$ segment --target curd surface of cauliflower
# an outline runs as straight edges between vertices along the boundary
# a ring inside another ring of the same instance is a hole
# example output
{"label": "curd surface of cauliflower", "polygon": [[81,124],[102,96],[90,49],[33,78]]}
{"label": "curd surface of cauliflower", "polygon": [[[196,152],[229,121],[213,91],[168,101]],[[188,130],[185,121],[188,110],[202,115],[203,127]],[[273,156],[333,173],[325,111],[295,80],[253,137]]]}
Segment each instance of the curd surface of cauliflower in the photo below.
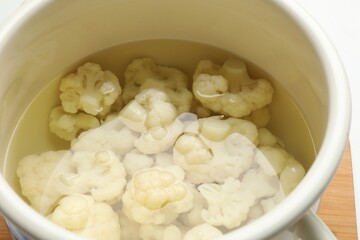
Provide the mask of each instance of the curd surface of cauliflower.
{"label": "curd surface of cauliflower", "polygon": [[224,226],[229,229],[231,229],[240,226],[242,222],[246,220],[251,206],[255,204],[256,196],[250,191],[243,187],[239,180],[232,178],[228,178],[222,185],[211,183],[206,183],[199,186],[198,189],[207,201],[208,205],[208,208],[202,211],[202,218],[209,224],[213,226]]}
{"label": "curd surface of cauliflower", "polygon": [[140,92],[145,89],[152,88],[156,88],[164,91],[168,96],[178,112],[178,114],[185,112],[189,112],[192,104],[193,98],[192,92],[188,90],[188,77],[184,73],[177,69],[164,66],[157,65],[153,59],[149,58],[139,58],[130,63],[125,71],[125,84],[122,97],[125,103],[127,103],[133,99]]}
{"label": "curd surface of cauliflower", "polygon": [[20,160],[17,170],[17,175],[19,179],[22,193],[29,201],[33,208],[42,214],[48,213],[52,206],[62,194],[59,189],[55,188],[55,181],[57,181],[59,174],[62,173],[67,174],[72,172],[68,159],[70,159],[73,154],[69,151],[64,150],[62,151],[53,151],[45,152],[39,155],[29,155]]}
{"label": "curd surface of cauliflower", "polygon": [[131,219],[142,224],[168,224],[175,220],[180,213],[189,211],[193,206],[193,196],[187,185],[184,182],[184,173],[178,166],[174,166],[166,168],[156,167],[141,170],[135,173],[132,179],[128,184],[122,199],[123,203],[123,211],[126,216]]}
{"label": "curd surface of cauliflower", "polygon": [[92,197],[97,201],[104,201],[111,204],[121,199],[126,183],[126,172],[124,167],[117,156],[110,150],[104,150],[102,151],[83,151],[74,153],[71,160],[71,164],[75,169],[74,173],[61,175],[62,181],[70,186],[80,186],[88,191],[82,193],[90,192]]}
{"label": "curd surface of cauliflower", "polygon": [[226,179],[229,177],[233,177],[238,178],[240,175],[251,167],[252,162],[255,152],[255,146],[245,137],[237,133],[234,133],[228,136],[222,141],[210,141],[201,134],[185,133],[176,140],[173,150],[173,159],[174,163],[182,168],[186,174],[186,179],[195,184],[214,182],[222,183]]}
{"label": "curd surface of cauliflower", "polygon": [[119,114],[120,118],[127,127],[135,131],[139,131],[141,135],[134,143],[135,147],[141,152],[147,154],[153,154],[162,152],[172,147],[176,139],[182,133],[182,123],[177,118],[177,113],[175,108],[166,94],[162,91],[158,89],[147,89],[136,95],[134,100],[127,104]]}
{"label": "curd surface of cauliflower", "polygon": [[73,195],[69,195],[60,200],[58,205],[53,212],[48,217],[49,220],[68,230],[78,234],[83,237],[91,239],[100,240],[104,239],[111,240],[120,240],[121,234],[121,227],[119,223],[118,215],[113,210],[111,206],[103,202],[96,202],[92,197],[85,195],[75,194]]}
{"label": "curd surface of cauliflower", "polygon": [[237,59],[229,59],[221,67],[208,60],[204,60],[200,61],[195,71],[193,78],[193,93],[196,99],[205,107],[216,113],[224,114],[228,116],[237,117],[244,117],[256,110],[264,107],[271,103],[273,94],[273,89],[270,83],[264,79],[258,79],[254,80],[249,77],[245,64],[245,63]]}
{"label": "curd surface of cauliflower", "polygon": [[93,129],[101,125],[100,124],[99,120],[95,117],[91,115],[81,112],[74,114],[64,112],[61,106],[52,109],[50,113],[49,120],[49,130],[55,134],[60,138],[67,141],[70,141],[76,138],[79,132],[85,130]]}
{"label": "curd surface of cauliflower", "polygon": [[65,112],[72,113],[76,113],[81,110],[94,116],[107,114],[110,110],[112,105],[118,98],[122,91],[122,89],[119,84],[119,80],[111,71],[103,71],[99,65],[94,63],[86,63],[78,68],[76,73],[72,73],[61,79],[60,87],[59,88],[61,92],[60,97],[62,106]]}

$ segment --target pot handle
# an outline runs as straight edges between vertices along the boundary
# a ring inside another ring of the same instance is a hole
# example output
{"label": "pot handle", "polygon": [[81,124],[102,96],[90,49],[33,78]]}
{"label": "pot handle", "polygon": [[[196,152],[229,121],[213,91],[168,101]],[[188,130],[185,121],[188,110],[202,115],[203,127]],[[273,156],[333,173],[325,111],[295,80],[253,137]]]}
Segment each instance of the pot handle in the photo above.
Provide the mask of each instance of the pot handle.
{"label": "pot handle", "polygon": [[294,230],[297,235],[303,239],[321,239],[334,240],[338,239],[335,236],[332,232],[321,219],[318,215],[311,210],[309,210],[296,224],[294,227],[295,228]]}

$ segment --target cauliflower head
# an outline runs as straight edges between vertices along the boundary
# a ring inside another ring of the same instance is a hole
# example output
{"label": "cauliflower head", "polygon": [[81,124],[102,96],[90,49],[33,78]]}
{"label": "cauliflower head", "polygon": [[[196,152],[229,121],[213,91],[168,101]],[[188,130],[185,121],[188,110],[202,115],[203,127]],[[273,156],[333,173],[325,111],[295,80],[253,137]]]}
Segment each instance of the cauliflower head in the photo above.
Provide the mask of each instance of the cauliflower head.
{"label": "cauliflower head", "polygon": [[247,171],[244,175],[241,180],[242,185],[249,190],[253,192],[257,199],[268,198],[273,196],[277,193],[276,192],[280,190],[280,182],[278,177],[276,176],[268,175],[260,168],[256,168],[258,169],[251,169]]}
{"label": "cauliflower head", "polygon": [[188,90],[188,79],[186,75],[178,69],[157,65],[153,59],[149,58],[139,58],[130,63],[125,71],[125,84],[122,96],[125,103],[129,102],[140,92],[145,89],[152,88],[160,89],[166,93],[175,107],[178,113],[179,114],[190,111],[193,98],[192,92]]}
{"label": "cauliflower head", "polygon": [[141,135],[134,143],[135,147],[141,152],[148,154],[156,154],[167,150],[173,145],[176,139],[182,132],[182,123],[177,118],[177,113],[175,108],[166,94],[162,91],[158,89],[147,89],[136,95],[135,100],[133,100],[125,106],[119,114],[120,118],[126,126],[134,131],[139,131]]}
{"label": "cauliflower head", "polygon": [[104,201],[111,204],[121,199],[126,183],[126,172],[123,165],[113,151],[109,150],[104,150],[102,151],[83,151],[74,153],[71,159],[71,165],[75,171],[70,174],[62,174],[61,179],[64,184],[70,186],[80,186],[84,189],[82,193],[91,193],[91,196],[97,201]]}
{"label": "cauliflower head", "polygon": [[39,155],[30,155],[26,156],[20,160],[17,170],[17,175],[19,178],[22,194],[28,199],[32,207],[40,213],[44,214],[48,213],[52,206],[63,194],[58,189],[54,187],[60,173],[66,174],[70,174],[73,168],[70,167],[69,160],[73,154],[69,151],[63,150],[61,151],[53,151],[45,152]]}
{"label": "cauliflower head", "polygon": [[206,183],[199,186],[198,189],[207,201],[208,205],[208,208],[202,211],[202,218],[209,224],[213,226],[223,226],[230,229],[240,226],[242,222],[246,220],[251,206],[255,204],[256,196],[250,191],[243,187],[239,180],[234,178],[230,177],[221,185],[212,183]]}
{"label": "cauliflower head", "polygon": [[202,60],[198,64],[193,77],[193,93],[196,99],[205,107],[213,111],[213,112],[223,114],[234,117],[244,117],[256,110],[264,107],[271,103],[273,94],[273,89],[269,81],[262,79],[258,79],[254,80],[250,78],[247,72],[246,66],[244,62],[240,60],[231,58],[224,63],[223,66],[219,66],[208,60]]}
{"label": "cauliflower head", "polygon": [[184,172],[177,166],[167,168],[155,167],[141,170],[135,173],[132,179],[128,184],[125,192],[122,198],[123,204],[123,211],[126,216],[141,224],[168,224],[175,220],[180,213],[189,211],[193,206],[193,196],[187,185],[184,181]]}
{"label": "cauliflower head", "polygon": [[117,100],[121,93],[122,89],[119,84],[119,80],[111,71],[103,71],[99,65],[94,63],[86,63],[78,68],[76,73],[72,73],[61,79],[60,87],[59,88],[61,92],[60,97],[62,106],[65,112],[72,113],[76,113],[81,110],[94,116],[107,114],[110,110],[113,103]]}
{"label": "cauliflower head", "polygon": [[78,234],[83,237],[98,240],[104,239],[113,240],[119,240],[121,236],[121,228],[119,222],[118,215],[113,210],[111,206],[103,202],[97,202],[90,196],[78,194],[74,194],[65,197],[59,201],[58,205],[53,212],[48,217],[49,220],[68,230]]}
{"label": "cauliflower head", "polygon": [[279,177],[282,189],[287,195],[298,185],[305,175],[305,170],[303,166],[289,153],[284,149],[280,147],[260,146],[255,158],[257,162],[261,167],[266,174],[270,175],[274,175]]}
{"label": "cauliflower head", "polygon": [[238,133],[242,135],[256,145],[258,144],[258,130],[255,124],[250,121],[231,117],[226,119],[222,119],[222,116],[213,116],[211,117],[199,119],[199,123],[200,133],[208,139],[212,141],[222,141],[228,136],[233,133]]}
{"label": "cauliflower head", "polygon": [[134,132],[126,127],[122,122],[118,116],[112,119],[105,122],[100,126],[81,133],[79,136],[71,141],[71,149],[74,151],[93,151],[112,150],[116,155],[120,156],[127,153],[135,148],[134,142],[139,136],[139,134]]}
{"label": "cauliflower head", "polygon": [[222,183],[226,179],[229,177],[233,177],[237,178],[251,166],[253,157],[255,153],[255,146],[245,137],[237,133],[231,134],[222,141],[211,141],[202,135],[201,134],[185,133],[176,140],[173,150],[173,159],[174,163],[182,168],[186,174],[186,179],[195,184],[214,182]]}
{"label": "cauliflower head", "polygon": [[59,106],[52,109],[50,113],[49,122],[49,130],[63,140],[70,141],[76,138],[79,132],[95,128],[101,125],[100,124],[99,120],[95,117],[91,115],[81,112],[74,114],[64,112],[61,106]]}

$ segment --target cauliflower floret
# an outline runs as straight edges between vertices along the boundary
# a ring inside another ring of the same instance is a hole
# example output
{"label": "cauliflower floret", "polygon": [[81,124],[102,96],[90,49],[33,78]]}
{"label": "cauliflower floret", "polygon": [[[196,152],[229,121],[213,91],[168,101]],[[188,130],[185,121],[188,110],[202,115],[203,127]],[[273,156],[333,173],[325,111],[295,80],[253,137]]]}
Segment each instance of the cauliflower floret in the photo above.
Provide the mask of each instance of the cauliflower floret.
{"label": "cauliflower floret", "polygon": [[221,67],[208,60],[204,60],[200,61],[195,71],[193,79],[193,92],[195,97],[207,108],[214,112],[234,117],[243,117],[248,115],[255,110],[262,108],[271,103],[273,94],[273,89],[271,85],[267,80],[263,79],[252,80],[249,76],[244,62],[237,59],[229,59]]}
{"label": "cauliflower floret", "polygon": [[125,85],[122,97],[125,103],[129,102],[140,92],[145,89],[152,88],[160,89],[166,93],[176,108],[178,114],[185,112],[189,112],[190,110],[193,99],[192,93],[187,89],[188,79],[186,75],[178,69],[157,65],[153,59],[149,58],[139,58],[130,63],[125,71]]}
{"label": "cauliflower floret", "polygon": [[241,180],[242,185],[246,188],[254,193],[257,199],[274,196],[273,195],[280,189],[280,184],[279,180],[277,176],[271,176],[266,174],[260,169],[249,169],[245,174]]}
{"label": "cauliflower floret", "polygon": [[123,201],[123,213],[129,218],[143,224],[166,224],[170,223],[176,219],[180,213],[189,211],[193,206],[193,196],[187,185],[183,181],[184,177],[184,173],[177,165],[172,167],[166,168],[157,167],[140,170],[134,174],[132,179],[128,184],[122,199]]}
{"label": "cauliflower floret", "polygon": [[140,170],[145,168],[149,168],[153,166],[154,162],[153,158],[148,155],[142,153],[137,150],[133,150],[125,155],[123,162],[124,165],[128,176],[132,177],[134,173]]}
{"label": "cauliflower floret", "polygon": [[113,152],[109,150],[102,151],[93,151],[75,152],[71,160],[71,166],[76,170],[70,174],[62,174],[60,177],[61,181],[66,185],[71,186],[81,186],[84,190],[82,193],[90,192],[93,198],[97,201],[105,201],[111,204],[118,200],[122,197],[123,190],[126,184],[126,174],[124,166]]}
{"label": "cauliflower floret", "polygon": [[229,135],[225,140],[217,142],[210,141],[206,138],[204,136],[191,133],[185,133],[178,138],[173,149],[173,159],[174,163],[181,167],[186,173],[186,179],[195,184],[210,182],[222,182],[229,177],[233,177],[237,178],[251,166],[255,147],[247,138],[237,133]]}
{"label": "cauliflower floret", "polygon": [[114,117],[113,119],[109,119],[100,126],[96,128],[83,132],[75,139],[71,143],[71,149],[74,151],[92,151],[111,150],[115,152],[118,156],[122,155],[130,151],[135,148],[134,142],[138,137],[139,134],[136,133],[127,128],[118,117]]}
{"label": "cauliflower floret", "polygon": [[283,171],[281,172],[280,177],[280,181],[282,186],[285,193],[288,194],[297,186],[304,177],[305,175],[305,170],[303,166],[298,162],[295,160],[289,160],[287,164]]}
{"label": "cauliflower floret", "polygon": [[136,95],[135,99],[130,102],[120,111],[119,116],[126,126],[134,131],[141,132],[141,133],[153,127],[166,126],[172,123],[177,117],[177,113],[175,108],[168,97],[163,91],[153,88],[142,91],[137,95]]}
{"label": "cauliflower floret", "polygon": [[120,118],[126,126],[135,131],[141,132],[141,136],[134,143],[135,147],[140,151],[146,154],[153,154],[165,151],[173,145],[176,139],[182,132],[183,125],[177,118],[176,110],[165,93],[163,91],[156,89],[146,89],[140,93],[128,104],[124,108],[119,114]]}
{"label": "cauliflower floret", "polygon": [[196,226],[188,231],[185,235],[183,240],[214,240],[219,237],[223,235],[221,231],[214,227],[206,223],[203,223],[203,224]]}
{"label": "cauliflower floret", "polygon": [[96,202],[89,196],[76,194],[67,196],[60,200],[59,205],[55,208],[54,212],[49,215],[48,219],[58,225],[83,237],[99,240],[101,239],[114,240],[119,240],[121,236],[121,230],[117,214],[113,210],[110,205],[102,202]]}
{"label": "cauliflower floret", "polygon": [[269,175],[278,175],[282,172],[286,165],[289,159],[289,158],[293,158],[292,156],[283,149],[281,148],[265,146],[264,146],[259,147],[259,148],[255,158],[257,162],[261,167],[264,171],[266,173]]}
{"label": "cauliflower floret", "polygon": [[41,214],[46,214],[58,198],[62,196],[62,194],[58,189],[54,188],[54,182],[59,174],[59,173],[70,174],[72,170],[69,163],[72,153],[69,151],[62,150],[64,151],[53,151],[45,152],[39,155],[29,155],[20,160],[17,170],[17,175],[19,178],[22,194],[30,201],[31,206]]}
{"label": "cauliflower floret", "polygon": [[87,130],[98,127],[100,125],[99,120],[95,117],[91,115],[84,113],[70,114],[64,112],[61,106],[52,109],[50,113],[49,122],[49,130],[58,136],[58,137],[67,141],[71,141],[77,136],[79,132],[83,130]]}
{"label": "cauliflower floret", "polygon": [[256,125],[249,121],[241,119],[235,118],[221,119],[221,116],[214,116],[206,118],[200,119],[199,118],[200,133],[208,139],[212,141],[222,141],[228,136],[233,133],[238,133],[242,135],[247,138],[256,145],[258,144],[258,131]]}
{"label": "cauliflower floret", "polygon": [[239,180],[231,177],[225,180],[224,184],[220,185],[212,183],[208,183],[200,185],[198,189],[207,201],[208,205],[208,208],[202,211],[202,218],[209,224],[215,226],[224,226],[229,229],[231,229],[240,226],[241,223],[246,220],[249,212],[250,207],[255,204],[256,196],[252,192],[243,187]]}
{"label": "cauliflower floret", "polygon": [[62,106],[65,112],[72,113],[76,113],[80,110],[95,116],[99,114],[104,115],[110,111],[111,106],[118,98],[122,91],[122,88],[120,87],[118,78],[110,71],[103,71],[99,65],[94,63],[86,63],[78,68],[76,73],[72,73],[64,77],[61,81],[59,88],[61,92],[60,97]]}
{"label": "cauliflower floret", "polygon": [[278,147],[263,146],[259,148],[259,150],[255,158],[257,162],[261,167],[266,174],[271,175],[276,175],[280,176],[280,181],[283,189],[286,194],[290,193],[299,183],[305,175],[305,170],[299,162],[295,160],[293,156],[283,149]]}
{"label": "cauliflower floret", "polygon": [[166,225],[144,224],[142,225],[141,225],[139,233],[142,240],[182,240],[182,231],[179,227],[174,224]]}

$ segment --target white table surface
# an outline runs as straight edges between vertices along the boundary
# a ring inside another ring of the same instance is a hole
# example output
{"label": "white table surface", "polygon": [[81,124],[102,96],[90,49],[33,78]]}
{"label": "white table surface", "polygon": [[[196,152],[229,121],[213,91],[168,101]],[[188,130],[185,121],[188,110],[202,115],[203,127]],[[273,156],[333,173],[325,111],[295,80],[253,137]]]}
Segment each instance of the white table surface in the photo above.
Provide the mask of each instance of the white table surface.
{"label": "white table surface", "polygon": [[[358,111],[360,103],[360,0],[295,0],[307,10],[322,27],[333,42],[338,51],[346,69],[351,88],[353,109],[352,118],[352,122],[350,134],[350,139],[353,170],[355,194],[355,200],[357,208],[357,222],[358,232],[360,232],[360,160],[360,132],[360,111]],[[0,0],[0,23],[4,21],[24,0]]]}

